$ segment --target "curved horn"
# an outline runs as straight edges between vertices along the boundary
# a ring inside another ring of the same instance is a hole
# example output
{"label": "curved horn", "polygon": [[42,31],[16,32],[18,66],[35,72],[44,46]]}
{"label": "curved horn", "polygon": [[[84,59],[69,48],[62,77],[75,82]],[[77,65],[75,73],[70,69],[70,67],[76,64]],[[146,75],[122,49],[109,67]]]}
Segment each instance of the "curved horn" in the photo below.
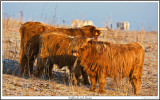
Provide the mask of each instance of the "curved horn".
{"label": "curved horn", "polygon": [[68,35],[65,34],[66,36],[73,39],[74,38],[76,37]]}
{"label": "curved horn", "polygon": [[87,38],[87,42],[91,40],[93,40],[97,37],[93,37],[91,38]]}
{"label": "curved horn", "polygon": [[98,30],[107,30],[109,29],[101,28],[95,28]]}

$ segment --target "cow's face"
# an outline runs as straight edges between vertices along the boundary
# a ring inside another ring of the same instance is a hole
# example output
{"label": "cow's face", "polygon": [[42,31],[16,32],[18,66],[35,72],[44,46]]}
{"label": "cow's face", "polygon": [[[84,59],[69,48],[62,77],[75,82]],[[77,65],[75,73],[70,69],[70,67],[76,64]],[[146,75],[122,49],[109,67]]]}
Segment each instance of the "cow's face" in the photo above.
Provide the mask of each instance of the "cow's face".
{"label": "cow's face", "polygon": [[88,51],[90,46],[88,45],[91,45],[93,40],[93,39],[88,38],[86,41],[87,42],[82,43],[84,44],[80,46],[82,47],[79,47],[79,48],[75,50],[74,48],[73,53],[73,55],[78,57],[80,59],[86,58],[84,57],[88,55]]}
{"label": "cow's face", "polygon": [[94,35],[98,37],[101,33],[101,31],[96,29],[95,29],[93,33],[94,33]]}
{"label": "cow's face", "polygon": [[73,51],[73,55],[79,58],[80,60],[83,59],[83,55],[87,54],[85,52],[85,50],[86,46],[85,46],[81,48],[77,49],[79,50],[75,50]]}
{"label": "cow's face", "polygon": [[88,37],[98,37],[101,33],[101,31],[97,28],[96,27],[91,25],[88,25],[81,28],[82,29],[86,31],[86,33],[89,33],[88,35],[90,36]]}
{"label": "cow's face", "polygon": [[76,51],[80,48],[85,46],[83,45],[86,45],[87,41],[88,43],[89,38],[82,36],[78,36],[74,37],[71,43],[72,49],[72,51]]}
{"label": "cow's face", "polygon": [[101,31],[95,27],[91,27],[90,30],[91,33],[96,37],[98,37],[101,33]]}

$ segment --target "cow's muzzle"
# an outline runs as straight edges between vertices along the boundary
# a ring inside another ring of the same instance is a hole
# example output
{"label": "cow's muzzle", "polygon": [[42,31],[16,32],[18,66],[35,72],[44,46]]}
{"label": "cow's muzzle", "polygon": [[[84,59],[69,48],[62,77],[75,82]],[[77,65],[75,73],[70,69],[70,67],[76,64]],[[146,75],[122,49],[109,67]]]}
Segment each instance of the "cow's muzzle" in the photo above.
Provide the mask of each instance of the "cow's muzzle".
{"label": "cow's muzzle", "polygon": [[76,50],[72,50],[72,55],[77,56],[78,56],[78,51]]}

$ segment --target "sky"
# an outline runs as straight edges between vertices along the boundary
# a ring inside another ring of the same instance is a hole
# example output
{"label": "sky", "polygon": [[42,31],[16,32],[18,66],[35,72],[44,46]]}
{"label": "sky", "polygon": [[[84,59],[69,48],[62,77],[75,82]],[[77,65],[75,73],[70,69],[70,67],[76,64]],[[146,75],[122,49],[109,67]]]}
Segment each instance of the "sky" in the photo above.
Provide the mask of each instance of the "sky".
{"label": "sky", "polygon": [[102,2],[98,1],[94,2],[95,1],[86,2],[80,1],[82,2],[69,2],[65,1],[61,2],[41,2],[43,1],[36,2],[18,1],[16,2],[2,2],[2,9],[1,14],[4,19],[8,16],[9,16],[13,18],[18,18],[19,16],[19,12],[23,10],[23,21],[30,21],[30,20],[43,22],[46,23],[53,24],[51,23],[58,24],[63,24],[70,25],[72,20],[77,19],[85,20],[89,20],[93,21],[94,25],[97,27],[102,27],[106,24],[112,23],[114,29],[118,28],[116,23],[119,21],[128,21],[130,24],[130,31],[133,30],[140,30],[142,29],[148,31],[154,30],[152,31],[158,31],[158,2],[137,2],[139,1],[133,2],[120,2],[122,1],[114,2]]}

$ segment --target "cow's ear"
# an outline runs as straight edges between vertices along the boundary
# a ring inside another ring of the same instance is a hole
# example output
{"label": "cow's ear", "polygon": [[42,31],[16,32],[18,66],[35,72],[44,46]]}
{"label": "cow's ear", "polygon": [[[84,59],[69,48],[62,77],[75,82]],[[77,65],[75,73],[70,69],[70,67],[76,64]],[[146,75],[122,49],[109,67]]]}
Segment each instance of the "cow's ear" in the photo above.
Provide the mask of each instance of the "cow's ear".
{"label": "cow's ear", "polygon": [[91,32],[93,32],[97,29],[95,27],[91,27]]}

